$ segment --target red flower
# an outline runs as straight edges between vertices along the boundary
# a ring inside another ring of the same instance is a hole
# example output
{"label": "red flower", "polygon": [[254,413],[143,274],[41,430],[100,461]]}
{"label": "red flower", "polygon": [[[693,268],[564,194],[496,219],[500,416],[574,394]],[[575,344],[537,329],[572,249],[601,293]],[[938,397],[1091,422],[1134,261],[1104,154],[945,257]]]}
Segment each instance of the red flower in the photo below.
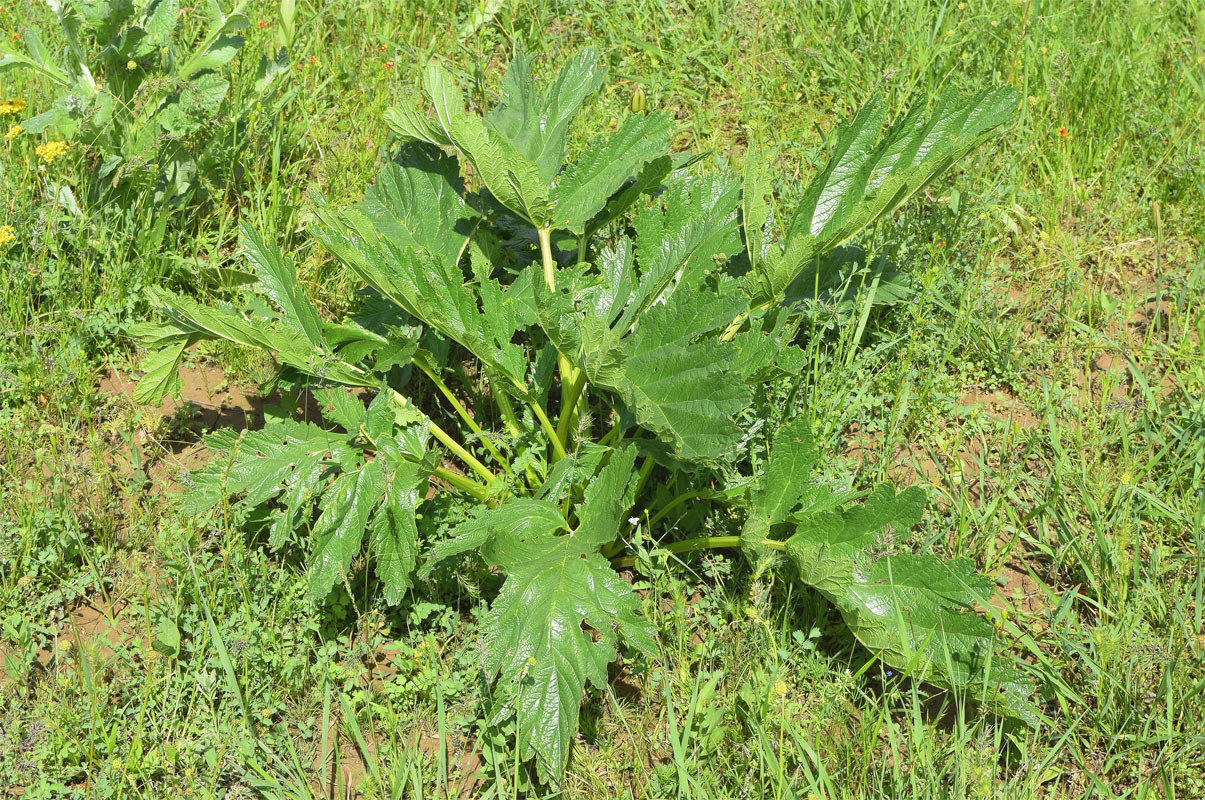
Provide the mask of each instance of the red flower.
{"label": "red flower", "polygon": [[308,60],[310,63],[314,63],[318,62],[316,56],[310,55],[312,56],[309,56]]}
{"label": "red flower", "polygon": [[1061,138],[1066,138],[1068,134],[1068,129],[1064,126],[1060,126],[1058,130],[1058,136]]}
{"label": "red flower", "polygon": [[269,26],[267,22],[263,20],[259,20],[256,25],[261,29],[265,29]]}

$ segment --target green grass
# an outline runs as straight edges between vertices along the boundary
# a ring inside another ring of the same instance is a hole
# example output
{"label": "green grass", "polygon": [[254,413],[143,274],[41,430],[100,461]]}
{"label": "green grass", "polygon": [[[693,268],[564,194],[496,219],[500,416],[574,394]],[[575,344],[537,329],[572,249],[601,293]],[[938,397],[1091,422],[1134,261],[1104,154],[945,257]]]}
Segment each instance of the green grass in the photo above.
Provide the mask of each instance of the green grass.
{"label": "green grass", "polygon": [[[143,288],[164,283],[201,295],[223,296],[241,219],[288,247],[325,314],[350,308],[356,287],[303,232],[318,195],[338,205],[358,199],[390,142],[380,112],[418,84],[419,63],[435,54],[459,72],[478,103],[491,96],[514,40],[556,62],[581,44],[599,46],[612,71],[599,101],[587,108],[582,131],[611,126],[636,86],[677,118],[676,149],[710,150],[715,161],[739,164],[750,143],[771,150],[776,192],[786,207],[822,161],[826,133],[875,93],[896,109],[952,85],[966,90],[1010,82],[1026,97],[1011,131],[859,243],[913,277],[917,291],[902,305],[877,305],[866,291],[818,321],[805,343],[815,369],[777,390],[810,412],[827,453],[826,478],[858,488],[885,478],[931,485],[934,501],[914,544],[969,557],[1000,580],[1014,652],[1041,668],[1048,726],[1014,729],[968,705],[898,678],[853,644],[823,600],[715,555],[643,566],[646,610],[661,631],[662,657],[587,701],[564,797],[862,798],[1205,797],[1205,403],[1205,249],[1205,59],[1205,7],[1196,2],[800,3],[521,2],[474,27],[478,3],[300,3],[288,105],[255,118],[244,174],[151,245],[141,224],[147,207],[65,209],[47,197],[47,182],[81,180],[86,142],[44,167],[27,139],[0,140],[0,218],[18,237],[0,255],[0,641],[10,676],[0,684],[0,797],[347,797],[348,774],[362,797],[548,796],[514,760],[507,734],[483,735],[489,698],[478,676],[477,623],[483,574],[456,575],[424,587],[399,609],[373,608],[360,577],[320,608],[306,601],[300,563],[245,537],[236,518],[189,519],[176,508],[172,476],[190,463],[172,442],[192,439],[187,412],[171,420],[97,388],[105,369],[128,372],[137,359],[127,332],[144,317]],[[217,348],[196,356],[240,384],[264,380],[266,365]],[[57,46],[44,5],[19,1],[0,10],[4,37],[31,24]],[[39,109],[50,88],[8,71],[2,89]],[[246,53],[268,49],[270,32],[254,27]],[[259,2],[250,16],[273,23],[276,6]]]}

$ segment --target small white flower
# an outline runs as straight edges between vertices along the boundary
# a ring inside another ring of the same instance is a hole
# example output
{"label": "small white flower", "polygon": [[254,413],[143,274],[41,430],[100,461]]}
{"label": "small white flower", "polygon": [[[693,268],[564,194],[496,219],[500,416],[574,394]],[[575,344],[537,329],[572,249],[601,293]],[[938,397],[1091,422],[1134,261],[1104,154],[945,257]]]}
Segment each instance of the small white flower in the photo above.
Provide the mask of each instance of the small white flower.
{"label": "small white flower", "polygon": [[628,520],[629,524],[635,526],[640,523],[640,517],[630,517]]}

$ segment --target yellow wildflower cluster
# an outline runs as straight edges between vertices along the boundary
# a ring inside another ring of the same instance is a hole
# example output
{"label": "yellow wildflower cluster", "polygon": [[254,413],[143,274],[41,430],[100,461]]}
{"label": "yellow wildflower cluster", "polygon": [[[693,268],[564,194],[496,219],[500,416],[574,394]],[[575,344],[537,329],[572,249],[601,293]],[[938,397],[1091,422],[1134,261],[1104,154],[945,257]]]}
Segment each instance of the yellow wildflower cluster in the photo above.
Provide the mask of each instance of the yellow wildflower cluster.
{"label": "yellow wildflower cluster", "polygon": [[5,135],[6,140],[11,140],[18,136],[23,130],[21,124],[13,124],[9,129]]}
{"label": "yellow wildflower cluster", "polygon": [[15,231],[14,227],[10,225],[0,226],[0,247],[6,246],[16,240]]}
{"label": "yellow wildflower cluster", "polygon": [[51,163],[68,152],[70,145],[64,141],[51,141],[35,147],[35,152],[41,159],[47,163]]}
{"label": "yellow wildflower cluster", "polygon": [[10,98],[0,102],[0,115],[8,115],[17,113],[26,108],[26,101],[19,98]]}

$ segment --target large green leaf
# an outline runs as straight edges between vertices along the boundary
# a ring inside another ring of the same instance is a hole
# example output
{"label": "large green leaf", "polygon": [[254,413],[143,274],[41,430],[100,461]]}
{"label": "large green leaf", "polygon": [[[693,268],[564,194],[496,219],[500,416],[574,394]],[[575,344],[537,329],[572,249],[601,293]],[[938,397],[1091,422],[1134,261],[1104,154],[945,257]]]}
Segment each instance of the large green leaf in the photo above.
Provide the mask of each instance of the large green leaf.
{"label": "large green leaf", "polygon": [[504,135],[528,161],[536,165],[544,182],[549,184],[560,168],[565,154],[567,129],[587,98],[599,89],[605,79],[606,68],[598,65],[598,52],[588,48],[569,58],[545,93],[538,92],[531,72],[531,57],[522,50],[515,51],[502,84],[504,100],[486,116],[486,122]]}
{"label": "large green leaf", "polygon": [[242,240],[245,253],[260,279],[260,285],[267,297],[282,310],[282,319],[286,324],[305,336],[310,345],[325,349],[321,320],[314,305],[305,295],[297,281],[295,267],[286,261],[278,246],[273,242],[266,241],[248,224],[244,222],[241,227]]}
{"label": "large green leaf", "polygon": [[743,299],[702,292],[674,294],[665,304],[652,307],[643,316],[637,329],[623,340],[621,360],[608,359],[605,366],[591,370],[591,361],[585,361],[592,383],[617,391],[634,415],[638,423],[657,434],[679,458],[687,460],[718,460],[729,453],[741,437],[735,418],[751,401],[750,391],[733,371],[736,347],[719,339],[718,335],[744,306]]}
{"label": "large green leaf", "polygon": [[659,113],[646,116],[630,116],[615,134],[592,141],[578,160],[562,173],[551,193],[551,199],[555,206],[554,224],[578,234],[584,234],[588,222],[603,209],[609,199],[647,163],[665,154],[669,145],[670,118],[664,114]]}
{"label": "large green leaf", "polygon": [[[943,94],[928,116],[917,106],[874,145],[885,115],[880,101],[871,101],[851,121],[838,128],[828,165],[810,183],[789,224],[783,251],[770,250],[764,259],[755,259],[745,285],[753,307],[766,304],[779,294],[815,258],[891,212],[985,140],[1012,115],[1017,103],[1017,93],[1009,88],[985,91],[965,101],[952,91]],[[746,191],[760,192],[755,182]]]}
{"label": "large green leaf", "polygon": [[817,460],[817,452],[812,436],[810,425],[806,417],[798,417],[780,427],[774,436],[768,456],[750,494],[749,514],[742,528],[741,539],[742,551],[760,567],[769,562],[774,555],[763,542],[769,536],[771,526],[783,522],[808,487],[808,480]]}
{"label": "large green leaf", "polygon": [[511,340],[528,319],[528,284],[520,280],[505,290],[484,274],[475,275],[476,281],[466,281],[460,262],[477,222],[477,212],[465,203],[455,160],[443,155],[430,145],[413,143],[405,147],[394,162],[386,166],[363,203],[343,213],[321,208],[319,215],[326,225],[314,231],[323,244],[370,286],[415,317],[466,348],[485,364],[491,375],[506,377],[505,391],[524,397],[527,359],[524,349]]}
{"label": "large green leaf", "polygon": [[558,782],[566,762],[587,680],[600,688],[606,685],[608,664],[616,658],[617,634],[648,656],[656,652],[653,626],[638,614],[640,598],[598,552],[598,546],[614,537],[632,473],[634,451],[615,453],[596,479],[597,487],[589,491],[577,513],[582,522],[576,530],[554,536],[568,525],[513,528],[514,533],[499,534],[484,553],[488,561],[508,575],[485,620],[486,670],[515,686],[514,709],[517,718],[519,755],[523,760],[534,757],[543,780]]}
{"label": "large green leaf", "polygon": [[384,585],[384,597],[389,604],[398,604],[410,585],[410,576],[414,569],[418,554],[418,535],[415,517],[420,501],[420,492],[425,489],[426,477],[425,471],[419,464],[403,461],[392,465],[385,475],[384,501],[376,510],[369,525],[370,549],[375,559],[376,572]]}
{"label": "large green leaf", "polygon": [[166,133],[174,137],[185,137],[210,123],[215,117],[230,88],[229,82],[216,73],[210,72],[196,77],[187,82],[180,91],[167,97],[155,113],[154,119]]}
{"label": "large green leaf", "polygon": [[809,477],[818,460],[818,453],[807,418],[800,416],[783,425],[774,436],[769,457],[759,478],[757,487],[751,494],[751,512],[766,517],[771,525],[784,521],[807,489]]}
{"label": "large green leaf", "polygon": [[514,395],[525,396],[527,357],[523,347],[513,342],[519,315],[507,307],[508,293],[492,291],[497,287],[481,288],[467,281],[458,264],[445,262],[427,250],[402,249],[388,238],[363,239],[343,224],[346,235],[335,227],[352,214],[325,217],[333,226],[315,233],[327,248],[349,266],[370,286],[445,336],[463,346],[484,363],[491,374],[507,377],[507,385],[499,387]]}
{"label": "large green leaf", "polygon": [[548,193],[548,181],[543,178],[537,165],[525,157],[511,140],[476,116],[466,112],[464,98],[450,73],[437,63],[431,61],[424,73],[424,88],[434,108],[439,129],[465,156],[499,202],[541,228],[550,217],[551,209]]}
{"label": "large green leaf", "polygon": [[372,225],[377,233],[391,241],[400,249],[425,249],[446,264],[457,264],[479,219],[478,213],[467,204],[464,198],[464,186],[456,160],[430,144],[408,143],[381,169],[363,201],[355,206]]}
{"label": "large green leaf", "polygon": [[618,326],[622,330],[633,324],[647,308],[679,287],[689,290],[697,286],[705,271],[740,251],[738,211],[740,203],[740,183],[724,172],[699,178],[680,175],[670,182],[656,202],[636,215],[633,224],[636,231],[636,258],[640,274],[633,298]]}
{"label": "large green leaf", "polygon": [[385,481],[379,461],[374,460],[360,468],[340,475],[323,498],[324,508],[314,527],[308,588],[311,599],[322,600],[336,583],[345,575],[353,557],[359,552],[372,510],[378,505],[385,487]]}
{"label": "large green leaf", "polygon": [[189,476],[190,490],[183,498],[183,506],[187,514],[197,515],[228,497],[241,495],[248,506],[254,507],[275,498],[299,481],[309,483],[312,472],[329,464],[348,466],[352,461],[353,451],[348,444],[346,435],[330,432],[310,423],[283,421],[259,431],[238,433],[228,428],[208,435],[203,442],[215,457],[205,466]]}
{"label": "large green leaf", "polygon": [[133,396],[135,402],[144,404],[155,403],[167,396],[176,392],[183,386],[178,371],[184,358],[186,349],[195,342],[196,337],[184,335],[164,344],[161,348],[149,351],[139,366],[144,375],[138,381]]}
{"label": "large green leaf", "polygon": [[801,579],[824,594],[837,608],[855,636],[891,665],[925,681],[971,693],[972,697],[1031,720],[1033,712],[1024,698],[1031,692],[1026,680],[999,654],[995,628],[974,610],[987,603],[992,593],[991,579],[975,573],[971,563],[963,558],[944,562],[931,555],[919,555],[901,551],[898,536],[919,521],[926,500],[923,492],[915,486],[897,494],[890,486],[879,486],[862,505],[846,511],[826,511],[801,517],[795,533],[786,541],[786,552],[796,565]]}
{"label": "large green leaf", "polygon": [[[244,346],[263,350],[278,361],[320,380],[355,386],[371,386],[375,380],[363,371],[341,361],[326,349],[311,345],[295,326],[289,326],[273,320],[274,313],[260,302],[257,309],[237,309],[225,303],[214,306],[205,306],[188,297],[151,289],[148,293],[151,300],[181,333],[192,335],[196,339],[222,339]],[[159,399],[148,394],[148,400]]]}

